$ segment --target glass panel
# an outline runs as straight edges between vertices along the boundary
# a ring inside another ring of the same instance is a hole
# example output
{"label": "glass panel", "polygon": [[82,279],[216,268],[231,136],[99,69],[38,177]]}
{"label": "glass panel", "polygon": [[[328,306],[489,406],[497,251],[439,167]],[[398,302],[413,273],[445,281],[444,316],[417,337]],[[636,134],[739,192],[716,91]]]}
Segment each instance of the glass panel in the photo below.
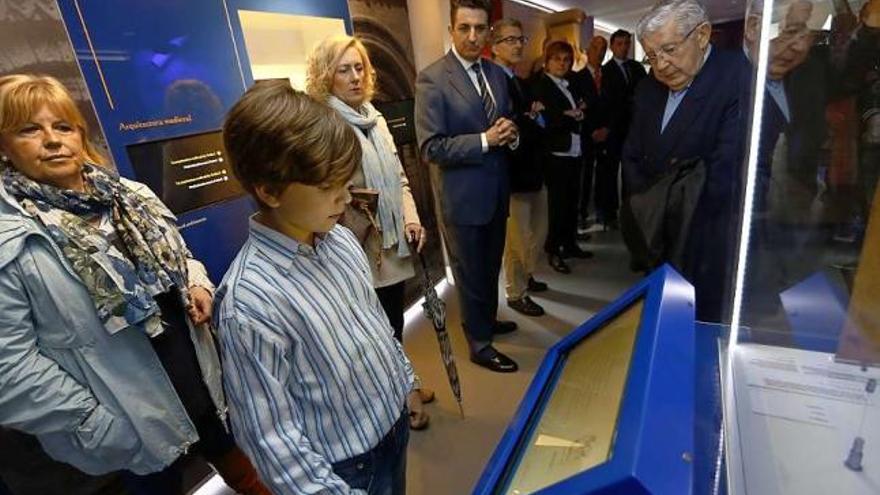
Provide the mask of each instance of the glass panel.
{"label": "glass panel", "polygon": [[[751,151],[757,154],[755,193],[751,204],[752,220],[741,322],[749,328],[740,338],[772,344],[837,352],[838,340],[848,360],[877,361],[880,356],[877,325],[880,320],[878,293],[870,281],[878,279],[878,260],[879,227],[869,228],[878,210],[875,193],[880,160],[880,87],[877,83],[880,54],[878,30],[867,26],[854,15],[860,4],[791,1],[775,2],[768,35],[769,45],[759,149]],[[752,11],[748,22],[760,21],[761,12]],[[851,337],[840,341],[844,329]]]}
{"label": "glass panel", "polygon": [[643,307],[643,301],[639,301],[585,339],[569,352],[565,359],[554,387],[522,454],[519,462],[504,493],[514,495],[531,493],[605,462],[611,457],[621,401]]}
{"label": "glass panel", "polygon": [[752,220],[743,227],[751,236],[744,257],[741,315],[731,347],[732,395],[726,411],[733,419],[731,469],[731,493],[876,494],[880,483],[880,458],[868,454],[880,447],[880,409],[876,390],[880,361],[880,194],[876,188],[880,163],[880,2],[783,0],[775,2],[752,0],[745,24],[745,46],[752,60],[758,60],[758,42],[750,42],[749,33],[762,35],[751,38],[767,43],[765,77],[755,94],[763,116],[755,132],[760,144],[752,147],[754,194],[744,205]]}
{"label": "glass panel", "polygon": [[305,91],[307,55],[315,45],[328,36],[346,34],[343,19],[240,10],[238,12],[244,36],[246,48],[254,80],[275,79],[288,79],[294,88]]}

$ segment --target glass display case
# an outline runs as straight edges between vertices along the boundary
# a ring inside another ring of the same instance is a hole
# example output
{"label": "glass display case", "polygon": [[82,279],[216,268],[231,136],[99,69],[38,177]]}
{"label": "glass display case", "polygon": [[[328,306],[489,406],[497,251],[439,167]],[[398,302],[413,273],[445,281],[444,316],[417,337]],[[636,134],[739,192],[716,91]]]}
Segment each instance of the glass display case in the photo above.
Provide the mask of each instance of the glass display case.
{"label": "glass display case", "polygon": [[[695,441],[697,370],[693,288],[668,265],[646,278],[590,320],[579,326],[548,351],[518,410],[473,493],[487,495],[621,493],[691,493],[701,465],[694,462],[696,451],[701,458],[711,458],[714,447]],[[704,440],[712,435],[699,435]]]}
{"label": "glass display case", "polygon": [[722,350],[723,361],[728,493],[735,494],[880,494],[880,402],[876,388],[880,362],[880,196],[876,187],[880,162],[880,2],[787,0],[774,2],[755,0],[749,4],[745,22],[744,46],[755,71],[747,165],[734,291],[728,307],[730,333]]}

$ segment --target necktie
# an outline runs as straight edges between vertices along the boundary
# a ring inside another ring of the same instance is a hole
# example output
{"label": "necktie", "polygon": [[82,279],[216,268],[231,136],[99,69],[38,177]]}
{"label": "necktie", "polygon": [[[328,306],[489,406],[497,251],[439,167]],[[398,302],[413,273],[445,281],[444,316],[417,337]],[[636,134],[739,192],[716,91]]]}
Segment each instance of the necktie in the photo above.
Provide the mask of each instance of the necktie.
{"label": "necktie", "polygon": [[597,92],[597,93],[601,92],[601,86],[602,74],[601,69],[595,71],[594,76],[594,81]]}
{"label": "necktie", "polygon": [[497,118],[497,112],[495,104],[489,91],[479,62],[472,64],[471,68],[475,73],[477,78],[483,109],[491,126]]}

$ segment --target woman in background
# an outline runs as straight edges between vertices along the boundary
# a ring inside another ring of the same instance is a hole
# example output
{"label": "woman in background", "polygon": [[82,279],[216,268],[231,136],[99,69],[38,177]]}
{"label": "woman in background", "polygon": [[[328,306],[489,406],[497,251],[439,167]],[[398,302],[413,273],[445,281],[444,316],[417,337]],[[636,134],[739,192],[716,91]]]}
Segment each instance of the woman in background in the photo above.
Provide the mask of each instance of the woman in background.
{"label": "woman in background", "polygon": [[[307,79],[307,91],[313,98],[325,102],[343,116],[354,129],[360,140],[363,151],[362,169],[358,170],[352,180],[354,188],[367,188],[378,191],[378,205],[376,214],[379,232],[367,237],[363,245],[373,272],[374,286],[395,333],[395,338],[402,343],[404,316],[404,282],[415,275],[409,243],[414,242],[419,252],[424,247],[426,231],[421,225],[411,190],[385,119],[370,102],[375,89],[376,75],[364,46],[358,39],[348,36],[329,37],[319,44],[309,56]],[[417,378],[415,390],[410,393],[407,401],[410,412],[410,427],[417,430],[427,427],[430,418],[422,405],[433,400],[434,392],[421,387]]]}

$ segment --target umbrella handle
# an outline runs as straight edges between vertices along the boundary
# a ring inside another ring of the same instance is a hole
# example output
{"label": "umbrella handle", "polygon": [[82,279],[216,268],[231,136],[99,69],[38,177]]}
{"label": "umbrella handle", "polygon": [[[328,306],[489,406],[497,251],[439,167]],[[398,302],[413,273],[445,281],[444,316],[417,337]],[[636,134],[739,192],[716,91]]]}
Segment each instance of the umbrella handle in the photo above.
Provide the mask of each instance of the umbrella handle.
{"label": "umbrella handle", "polygon": [[423,254],[417,250],[417,242],[412,239],[407,239],[408,244],[412,252],[416,253],[419,259],[422,268],[423,273],[428,281],[430,283],[430,279],[428,275],[427,264],[425,258]]}

